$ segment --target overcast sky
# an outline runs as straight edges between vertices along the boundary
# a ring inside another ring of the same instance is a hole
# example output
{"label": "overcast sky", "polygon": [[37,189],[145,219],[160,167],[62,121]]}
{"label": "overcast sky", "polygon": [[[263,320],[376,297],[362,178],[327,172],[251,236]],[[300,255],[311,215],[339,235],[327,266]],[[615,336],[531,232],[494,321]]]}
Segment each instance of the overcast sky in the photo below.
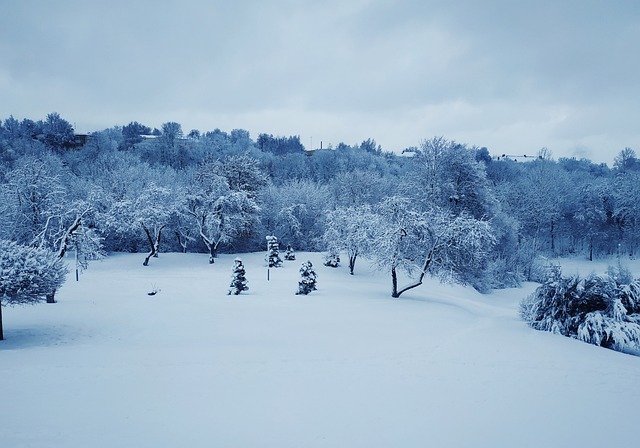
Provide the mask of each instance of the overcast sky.
{"label": "overcast sky", "polygon": [[546,146],[555,158],[573,156],[609,163],[625,146],[640,152],[640,0],[505,0],[473,1],[402,0],[148,1],[1,0],[0,5],[0,117],[44,119],[49,112],[58,112],[79,131],[94,131],[135,121],[158,128],[166,121],[180,122],[184,131],[243,128],[255,138],[263,132],[279,135],[300,135],[303,145],[355,144],[372,137],[386,150],[399,151],[434,136],[489,148],[491,154],[533,154]]}

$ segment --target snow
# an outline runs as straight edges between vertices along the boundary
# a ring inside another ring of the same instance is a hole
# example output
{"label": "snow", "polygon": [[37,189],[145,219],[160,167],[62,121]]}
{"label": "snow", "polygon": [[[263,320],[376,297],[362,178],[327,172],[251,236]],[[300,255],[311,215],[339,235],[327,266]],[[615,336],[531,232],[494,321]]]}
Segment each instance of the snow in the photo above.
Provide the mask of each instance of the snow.
{"label": "snow", "polygon": [[[6,341],[0,342],[1,405],[0,410],[1,447],[111,447],[115,446],[190,447],[556,447],[634,446],[637,406],[640,401],[640,359],[553,334],[532,330],[518,318],[519,301],[536,288],[536,284],[482,295],[469,288],[430,281],[396,299],[390,298],[390,277],[368,269],[367,261],[359,259],[352,277],[346,265],[335,269],[322,266],[322,254],[297,252],[297,260],[267,271],[264,253],[242,254],[250,289],[236,297],[226,295],[235,255],[222,255],[210,266],[207,254],[162,254],[144,268],[142,254],[117,254],[95,263],[75,282],[72,276],[57,294],[58,304],[3,308]],[[301,263],[308,259],[317,267],[318,289],[307,296],[295,295]],[[154,287],[160,290],[154,297],[146,294]],[[570,268],[590,265],[571,261]]]}

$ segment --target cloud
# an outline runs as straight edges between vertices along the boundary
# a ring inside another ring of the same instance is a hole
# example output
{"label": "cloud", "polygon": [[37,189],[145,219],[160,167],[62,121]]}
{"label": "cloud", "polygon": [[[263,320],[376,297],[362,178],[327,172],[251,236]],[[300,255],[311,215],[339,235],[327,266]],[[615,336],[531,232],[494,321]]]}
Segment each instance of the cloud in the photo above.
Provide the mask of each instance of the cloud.
{"label": "cloud", "polygon": [[594,0],[540,1],[530,4],[501,0],[451,2],[447,1],[333,0],[325,2],[281,0],[270,2],[249,1],[85,2],[81,1],[55,2],[27,0],[0,6],[0,119],[9,116],[39,118],[54,110],[89,131],[137,120],[158,127],[165,121],[180,121],[185,129],[244,128],[255,134],[265,132],[321,137],[328,141],[354,143],[373,136],[386,149],[399,150],[436,135],[486,147],[496,154],[522,148],[528,151],[547,146],[557,155],[589,154],[601,161],[610,161],[622,147],[638,145],[640,134],[633,117],[640,117],[638,72],[640,68],[640,3],[627,1],[607,2]]}

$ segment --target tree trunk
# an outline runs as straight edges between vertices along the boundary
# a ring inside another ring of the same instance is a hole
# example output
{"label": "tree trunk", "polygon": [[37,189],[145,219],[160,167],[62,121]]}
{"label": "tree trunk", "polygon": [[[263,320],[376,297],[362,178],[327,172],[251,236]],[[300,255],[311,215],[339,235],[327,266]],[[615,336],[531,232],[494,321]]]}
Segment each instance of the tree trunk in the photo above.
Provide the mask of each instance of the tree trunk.
{"label": "tree trunk", "polygon": [[397,299],[400,295],[397,290],[397,275],[395,267],[392,267],[391,271],[392,279],[392,297]]}
{"label": "tree trunk", "polygon": [[213,242],[207,238],[207,236],[203,233],[201,225],[200,234],[201,238],[203,242],[207,248],[209,252],[209,264],[214,264],[215,260],[217,245]]}
{"label": "tree trunk", "polygon": [[159,228],[155,237],[155,242],[148,228],[142,222],[141,224],[147,236],[148,241],[150,245],[150,251],[143,263],[143,266],[148,266],[149,261],[151,257],[157,257],[158,252],[161,239],[161,233],[164,227],[164,225]]}
{"label": "tree trunk", "polygon": [[188,241],[186,237],[183,239],[180,233],[181,232],[176,231],[175,234],[177,238],[178,242],[181,247],[182,254],[183,253],[187,253],[187,247]]}
{"label": "tree trunk", "polygon": [[551,220],[550,233],[551,244],[551,248],[552,256],[554,256],[556,255],[555,250],[555,241],[554,224],[554,220]]}
{"label": "tree trunk", "polygon": [[356,254],[349,257],[349,266],[350,274],[353,275],[354,275],[354,269],[357,256],[357,254]]}
{"label": "tree trunk", "polygon": [[434,249],[432,249],[429,254],[425,261],[420,274],[417,280],[398,291],[397,286],[397,277],[395,268],[392,268],[392,298],[399,298],[401,294],[409,290],[417,287],[421,285],[426,274],[429,268],[432,261],[432,257]]}
{"label": "tree trunk", "polygon": [[217,244],[214,243],[209,245],[209,262],[210,264],[214,264],[215,263],[215,259],[217,256]]}
{"label": "tree trunk", "polygon": [[155,247],[153,239],[149,230],[142,221],[141,226],[142,226],[145,233],[150,246],[150,251],[143,263],[143,266],[148,266],[149,260],[154,254],[155,252]]}
{"label": "tree trunk", "polygon": [[56,290],[51,291],[51,292],[46,294],[46,303],[56,303],[55,298],[55,296]]}

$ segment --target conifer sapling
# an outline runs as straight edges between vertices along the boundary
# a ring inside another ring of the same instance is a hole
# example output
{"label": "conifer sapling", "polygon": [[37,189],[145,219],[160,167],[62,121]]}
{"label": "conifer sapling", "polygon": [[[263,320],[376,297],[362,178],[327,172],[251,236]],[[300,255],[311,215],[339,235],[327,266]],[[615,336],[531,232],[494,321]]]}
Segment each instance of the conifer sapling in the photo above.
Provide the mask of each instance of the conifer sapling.
{"label": "conifer sapling", "polygon": [[234,261],[234,265],[232,269],[232,278],[229,290],[227,295],[239,295],[243,291],[245,291],[249,289],[247,285],[248,282],[245,275],[245,269],[241,259],[237,257]]}
{"label": "conifer sapling", "polygon": [[300,269],[301,277],[296,295],[307,295],[312,291],[316,290],[317,276],[316,272],[314,270],[311,261],[306,261],[308,262],[303,263]]}
{"label": "conifer sapling", "polygon": [[332,267],[334,268],[338,267],[340,262],[340,258],[338,253],[335,249],[331,249],[327,255],[325,257],[324,265],[328,267]]}
{"label": "conifer sapling", "polygon": [[294,261],[296,258],[296,256],[293,249],[291,245],[287,245],[287,249],[284,256],[285,260],[290,261]]}
{"label": "conifer sapling", "polygon": [[282,260],[279,255],[279,244],[277,238],[272,235],[266,237],[267,243],[267,254],[266,259],[268,263],[268,267],[280,267],[282,264]]}

